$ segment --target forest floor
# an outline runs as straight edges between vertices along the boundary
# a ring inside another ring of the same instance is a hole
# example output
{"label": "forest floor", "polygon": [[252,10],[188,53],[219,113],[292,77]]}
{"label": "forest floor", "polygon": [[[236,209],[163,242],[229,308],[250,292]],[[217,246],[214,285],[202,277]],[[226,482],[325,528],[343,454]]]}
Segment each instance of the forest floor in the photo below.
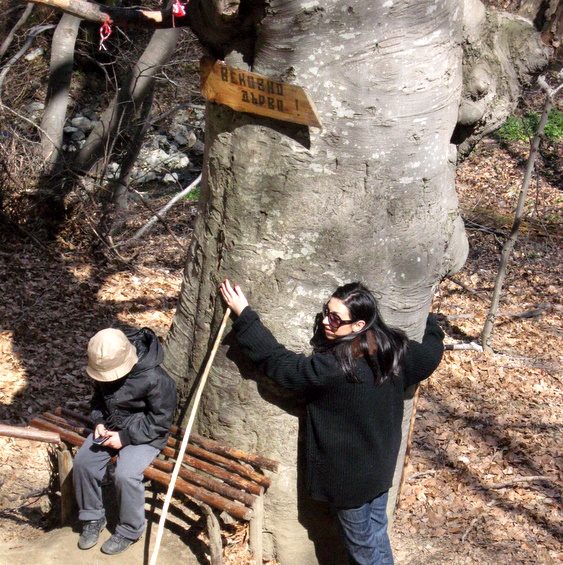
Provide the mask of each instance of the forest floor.
{"label": "forest floor", "polygon": [[[448,350],[437,372],[421,386],[410,458],[391,534],[397,564],[469,564],[551,565],[563,563],[563,238],[562,143],[541,160],[527,204],[527,217],[510,263],[492,341],[492,355],[473,350]],[[185,199],[166,220],[176,239],[159,225],[147,236],[130,265],[109,261],[89,247],[87,211],[78,212],[75,223],[50,243],[42,242],[29,233],[0,230],[0,423],[25,427],[35,415],[56,406],[81,407],[89,399],[90,385],[84,371],[87,340],[102,327],[134,328],[148,326],[164,337],[172,321],[197,205]],[[498,266],[500,246],[509,232],[527,155],[527,144],[486,140],[471,155],[459,170],[457,182],[471,250],[464,270],[440,286],[433,303],[449,344],[477,342],[483,326]],[[54,448],[27,440],[0,438],[0,563],[11,563],[9,553],[58,530],[58,489],[53,481]],[[223,525],[224,557],[226,564],[249,564],[246,528],[236,525]],[[207,563],[205,520],[193,512],[183,518],[186,532],[180,537],[193,551],[199,563]],[[132,231],[147,221],[149,212],[136,203]],[[167,200],[151,199],[154,210]]]}

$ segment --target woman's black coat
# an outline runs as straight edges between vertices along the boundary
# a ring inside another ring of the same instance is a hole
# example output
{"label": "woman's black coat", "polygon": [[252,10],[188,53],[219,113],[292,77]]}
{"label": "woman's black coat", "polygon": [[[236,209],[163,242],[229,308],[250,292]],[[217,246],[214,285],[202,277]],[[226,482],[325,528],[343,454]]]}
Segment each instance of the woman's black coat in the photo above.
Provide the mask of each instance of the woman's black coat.
{"label": "woman's black coat", "polygon": [[233,325],[240,347],[264,372],[268,377],[283,387],[303,393],[307,408],[307,460],[306,479],[308,491],[312,498],[329,502],[338,507],[359,507],[390,488],[400,446],[405,388],[429,377],[439,364],[443,353],[443,334],[433,315],[429,315],[422,343],[410,341],[405,368],[402,377],[393,381],[389,378],[381,386],[375,386],[373,374],[364,359],[357,359],[357,373],[362,383],[352,383],[348,381],[331,353],[318,353],[308,356],[291,352],[281,345],[261,322],[257,314],[247,306]]}

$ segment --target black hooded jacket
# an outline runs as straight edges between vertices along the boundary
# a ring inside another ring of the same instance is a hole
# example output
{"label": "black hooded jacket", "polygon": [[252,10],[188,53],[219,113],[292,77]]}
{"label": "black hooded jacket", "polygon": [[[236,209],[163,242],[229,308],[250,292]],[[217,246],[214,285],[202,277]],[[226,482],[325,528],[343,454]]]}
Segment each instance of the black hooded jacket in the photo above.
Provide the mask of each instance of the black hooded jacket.
{"label": "black hooded jacket", "polygon": [[242,351],[260,367],[268,377],[282,387],[301,393],[306,402],[307,417],[306,422],[307,449],[306,458],[306,485],[312,499],[330,502],[337,507],[348,508],[358,507],[390,489],[400,445],[405,392],[406,388],[429,377],[442,359],[444,335],[433,314],[428,317],[425,334],[421,343],[410,340],[404,370],[398,379],[388,379],[380,386],[375,386],[373,374],[365,359],[355,360],[359,382],[348,381],[332,353],[315,353],[311,356],[295,353],[285,348],[261,322],[257,313],[247,306],[234,323],[233,328]]}
{"label": "black hooded jacket", "polygon": [[143,328],[138,331],[127,335],[128,339],[136,348],[138,361],[127,375],[115,381],[109,382],[94,381],[94,393],[91,400],[91,417],[95,424],[104,424],[108,430],[118,431],[122,445],[132,445],[149,444],[159,449],[166,446],[169,429],[172,424],[177,398],[175,382],[160,365],[164,358],[164,352],[155,333],[150,328]]}

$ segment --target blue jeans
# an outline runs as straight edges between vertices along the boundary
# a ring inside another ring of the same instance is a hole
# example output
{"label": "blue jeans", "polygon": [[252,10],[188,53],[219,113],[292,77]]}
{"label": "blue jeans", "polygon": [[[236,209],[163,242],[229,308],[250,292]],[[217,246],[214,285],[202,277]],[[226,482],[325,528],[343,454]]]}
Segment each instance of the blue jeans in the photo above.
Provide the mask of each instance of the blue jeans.
{"label": "blue jeans", "polygon": [[386,512],[388,493],[386,492],[371,501],[357,508],[346,509],[336,508],[336,514],[345,545],[354,563],[358,565],[393,565],[394,561],[387,531],[387,517]]}

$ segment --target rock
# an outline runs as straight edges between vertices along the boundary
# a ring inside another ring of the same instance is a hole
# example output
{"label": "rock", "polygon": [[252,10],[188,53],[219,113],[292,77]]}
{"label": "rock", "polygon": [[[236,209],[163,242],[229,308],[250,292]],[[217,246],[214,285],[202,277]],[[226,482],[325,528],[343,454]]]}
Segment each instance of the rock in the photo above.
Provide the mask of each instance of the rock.
{"label": "rock", "polygon": [[163,182],[168,183],[177,183],[178,181],[178,174],[176,173],[167,173],[163,178]]}
{"label": "rock", "polygon": [[106,177],[110,179],[116,178],[118,176],[120,167],[117,163],[113,162],[107,165],[106,170]]}
{"label": "rock", "polygon": [[82,115],[92,121],[97,120],[97,113],[93,110],[90,108],[84,108],[82,111]]}
{"label": "rock", "polygon": [[144,161],[148,166],[157,168],[163,164],[163,162],[167,162],[169,158],[168,154],[161,149],[152,152],[148,155],[144,157]]}
{"label": "rock", "polygon": [[188,139],[183,135],[179,133],[174,136],[174,139],[177,144],[178,143],[179,146],[182,146],[187,145],[188,141]]}
{"label": "rock", "polygon": [[86,136],[85,137],[85,133],[82,130],[78,129],[72,133],[71,138],[72,141],[77,141],[84,140]]}
{"label": "rock", "polygon": [[88,131],[92,127],[91,122],[92,121],[83,116],[74,117],[71,121],[72,126],[84,132]]}
{"label": "rock", "polygon": [[196,141],[196,137],[193,129],[186,126],[182,124],[174,124],[170,131],[170,133],[175,141],[180,147],[185,146],[192,147]]}
{"label": "rock", "polygon": [[158,134],[153,137],[152,142],[151,144],[153,149],[158,149],[160,148],[165,150],[170,148],[170,142],[166,135]]}
{"label": "rock", "polygon": [[194,153],[199,155],[203,155],[204,151],[205,148],[204,143],[197,139],[194,145],[191,149]]}
{"label": "rock", "polygon": [[45,49],[41,48],[36,48],[25,55],[24,59],[27,61],[32,61],[43,55]]}
{"label": "rock", "polygon": [[176,153],[171,155],[168,161],[168,166],[175,168],[184,168],[188,167],[190,163],[189,158],[185,154],[181,153]]}
{"label": "rock", "polygon": [[137,170],[132,172],[132,177],[136,182],[138,184],[143,184],[157,179],[159,177],[152,171],[145,171]]}
{"label": "rock", "polygon": [[45,106],[43,103],[39,102],[32,102],[26,105],[25,105],[24,109],[30,114],[44,110]]}

